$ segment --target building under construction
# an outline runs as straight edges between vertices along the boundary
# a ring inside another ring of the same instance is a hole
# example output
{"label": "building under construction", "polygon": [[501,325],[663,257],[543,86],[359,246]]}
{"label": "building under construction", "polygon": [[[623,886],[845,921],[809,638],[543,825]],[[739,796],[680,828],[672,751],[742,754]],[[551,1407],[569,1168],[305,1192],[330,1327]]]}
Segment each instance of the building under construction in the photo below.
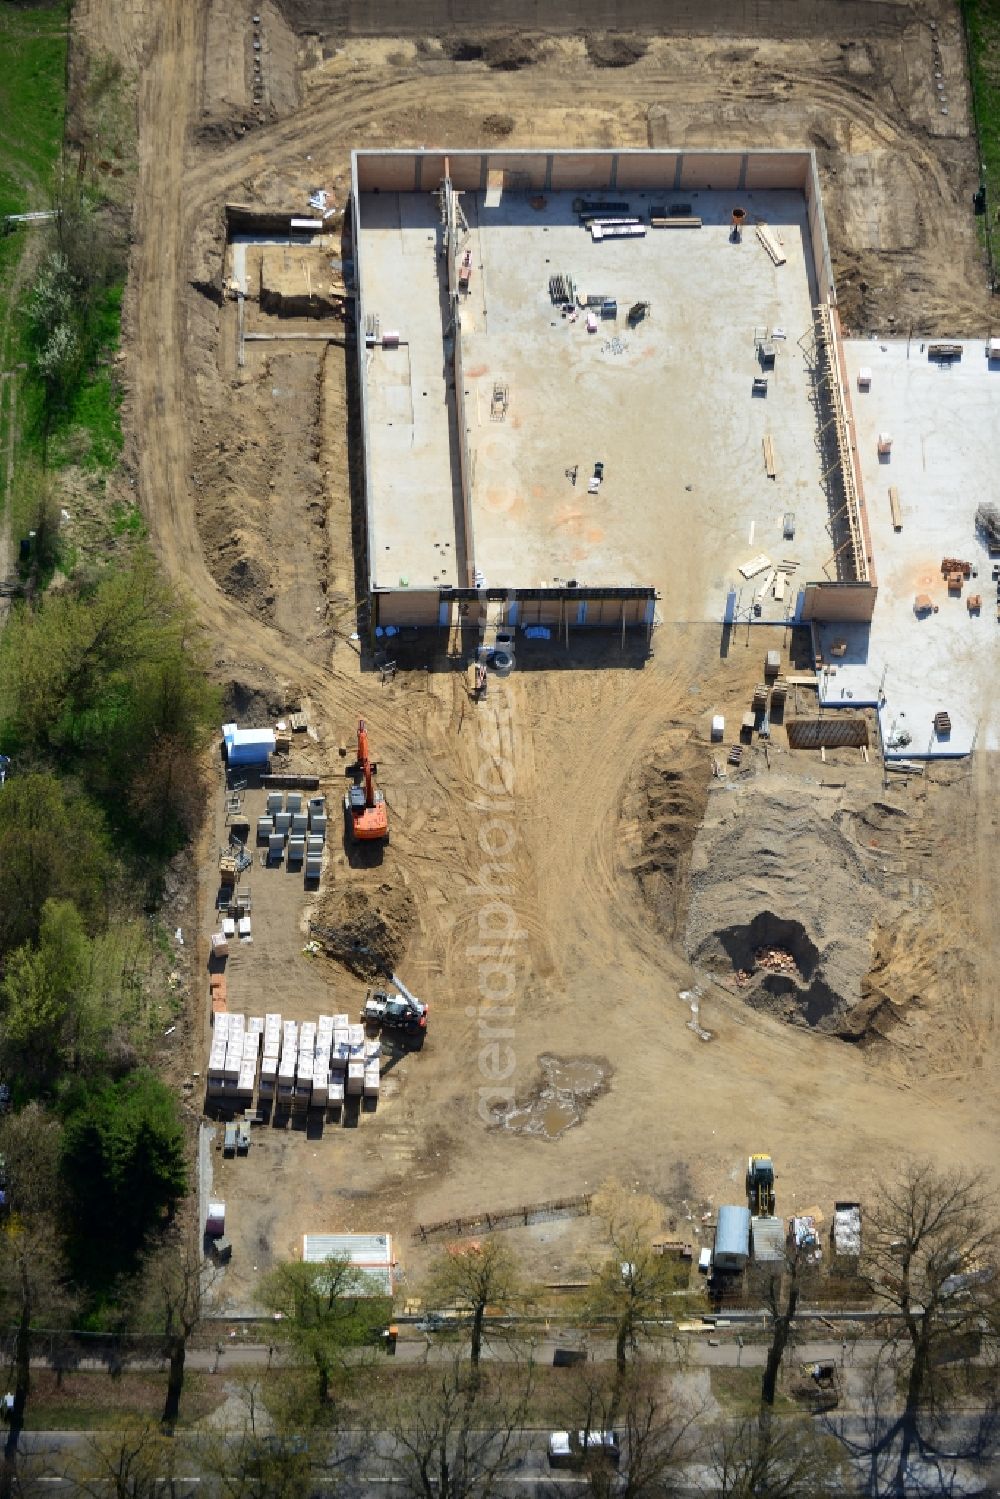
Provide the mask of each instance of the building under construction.
{"label": "building under construction", "polygon": [[408,151],[358,151],[353,158],[353,226],[371,624],[450,627],[457,619],[566,635],[580,627],[651,629],[654,620],[866,621],[873,615],[875,577],[815,161],[809,151]]}

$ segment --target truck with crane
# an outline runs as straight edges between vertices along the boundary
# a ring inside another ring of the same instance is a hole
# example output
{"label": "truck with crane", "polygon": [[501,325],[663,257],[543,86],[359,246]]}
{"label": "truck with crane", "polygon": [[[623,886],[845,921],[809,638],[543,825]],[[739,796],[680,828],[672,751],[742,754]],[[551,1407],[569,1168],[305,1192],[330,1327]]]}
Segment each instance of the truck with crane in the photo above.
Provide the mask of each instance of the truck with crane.
{"label": "truck with crane", "polygon": [[422,1041],[427,1028],[428,1005],[416,998],[394,973],[391,980],[397,992],[393,993],[383,988],[369,989],[361,1015],[364,1024],[401,1031]]}
{"label": "truck with crane", "polygon": [[344,799],[345,811],[350,821],[352,839],[359,842],[388,839],[388,812],[383,793],[376,785],[377,766],[371,758],[365,721],[361,719],[358,724],[356,763],[348,769],[355,779]]}

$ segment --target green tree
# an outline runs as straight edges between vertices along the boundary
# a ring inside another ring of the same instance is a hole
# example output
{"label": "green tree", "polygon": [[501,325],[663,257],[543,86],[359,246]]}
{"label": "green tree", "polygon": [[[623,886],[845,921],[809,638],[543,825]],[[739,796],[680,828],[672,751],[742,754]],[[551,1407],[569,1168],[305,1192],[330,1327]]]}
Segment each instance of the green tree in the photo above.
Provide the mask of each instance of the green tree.
{"label": "green tree", "polygon": [[27,1092],[53,1092],[66,1073],[100,1077],[129,1061],[145,1040],[151,1017],[143,983],[143,970],[150,962],[147,936],[137,924],[122,923],[92,938],[86,934],[81,916],[72,902],[48,900],[43,908],[37,946],[26,943],[11,954],[0,988],[0,1068]]}
{"label": "green tree", "polygon": [[521,1295],[521,1282],[517,1261],[507,1245],[496,1237],[479,1242],[453,1244],[435,1260],[430,1271],[427,1295],[434,1304],[461,1308],[471,1314],[470,1361],[474,1371],[479,1368],[485,1315],[488,1307],[507,1308]]}
{"label": "green tree", "polygon": [[[652,1238],[659,1221],[659,1209],[651,1199],[630,1193],[615,1184],[608,1184],[595,1195],[593,1210],[603,1218],[611,1253],[599,1267],[589,1296],[593,1315],[610,1319],[614,1327],[616,1368],[619,1385],[623,1390],[630,1357],[637,1353],[644,1323],[649,1319],[662,1315],[666,1297],[671,1287],[670,1263],[653,1249]],[[613,1401],[610,1416],[616,1415]]]}
{"label": "green tree", "polygon": [[262,1303],[279,1316],[278,1328],[298,1356],[315,1370],[319,1403],[327,1404],[331,1397],[334,1375],[345,1371],[349,1351],[373,1345],[385,1327],[392,1307],[387,1298],[371,1294],[371,1280],[345,1260],[331,1258],[322,1263],[286,1262],[276,1267],[264,1280],[259,1293]]}
{"label": "green tree", "polygon": [[3,897],[0,901],[0,956],[23,943],[37,940],[44,906],[48,899],[72,899],[90,931],[106,920],[108,892],[114,868],[101,815],[87,799],[49,773],[11,774],[0,792],[0,868],[3,872]]}
{"label": "green tree", "polygon": [[148,1072],[138,1072],[121,1081],[90,1091],[66,1120],[61,1157],[61,1172],[69,1204],[70,1247],[77,1273],[94,1284],[105,1284],[113,1273],[128,1265],[149,1235],[184,1194],[187,1182],[183,1135],[175,1099],[166,1086]]}
{"label": "green tree", "polygon": [[81,982],[89,966],[89,945],[80,915],[72,902],[48,900],[43,908],[37,948],[27,943],[12,954],[0,991],[0,1054],[7,1074],[13,1074],[32,1091],[50,1086],[61,1070],[65,1035],[72,1022],[71,1013],[82,991]]}

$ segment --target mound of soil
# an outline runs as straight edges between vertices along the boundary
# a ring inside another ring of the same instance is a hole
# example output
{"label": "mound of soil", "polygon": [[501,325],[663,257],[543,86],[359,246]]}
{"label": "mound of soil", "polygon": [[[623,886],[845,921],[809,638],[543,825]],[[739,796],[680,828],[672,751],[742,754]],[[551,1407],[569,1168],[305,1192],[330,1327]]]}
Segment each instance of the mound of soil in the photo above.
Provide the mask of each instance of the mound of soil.
{"label": "mound of soil", "polygon": [[326,956],[340,963],[362,978],[371,979],[389,975],[398,967],[408,945],[415,918],[414,903],[408,890],[399,884],[384,882],[372,892],[356,886],[344,886],[327,891],[322,898],[310,923],[311,937],[320,944]]}
{"label": "mound of soil", "polygon": [[648,49],[648,41],[640,36],[621,33],[586,33],[585,42],[588,58],[595,66],[607,68],[619,68],[631,66],[645,56]]}
{"label": "mound of soil", "polygon": [[493,35],[479,39],[464,37],[445,38],[442,45],[446,55],[456,62],[484,61],[491,69],[501,71],[517,71],[539,61],[542,54],[543,44],[539,38],[513,32]]}
{"label": "mound of soil", "polygon": [[724,782],[710,800],[705,823],[692,855],[690,904],[686,928],[686,947],[692,961],[731,983],[748,1003],[788,1021],[857,1040],[894,1018],[873,994],[869,979],[875,923],[892,905],[880,863],[862,853],[852,835],[856,822],[841,805],[838,793],[790,778],[774,777],[765,784]]}
{"label": "mound of soil", "polygon": [[687,878],[692,846],[704,815],[709,792],[710,768],[705,748],[685,730],[672,731],[656,745],[650,758],[635,772],[622,801],[622,854],[663,930],[673,936],[681,929],[687,902]]}

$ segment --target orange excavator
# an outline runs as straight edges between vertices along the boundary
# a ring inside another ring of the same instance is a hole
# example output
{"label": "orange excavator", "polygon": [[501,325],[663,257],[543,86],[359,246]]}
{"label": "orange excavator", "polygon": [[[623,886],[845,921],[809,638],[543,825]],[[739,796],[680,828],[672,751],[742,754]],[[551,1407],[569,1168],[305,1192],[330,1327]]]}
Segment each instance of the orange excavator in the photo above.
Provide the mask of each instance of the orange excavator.
{"label": "orange excavator", "polygon": [[350,815],[352,834],[355,841],[372,841],[388,838],[388,815],[383,792],[376,787],[375,778],[377,767],[370,757],[368,738],[365,722],[362,718],[358,725],[356,764],[351,768],[356,777],[345,799],[345,807]]}

